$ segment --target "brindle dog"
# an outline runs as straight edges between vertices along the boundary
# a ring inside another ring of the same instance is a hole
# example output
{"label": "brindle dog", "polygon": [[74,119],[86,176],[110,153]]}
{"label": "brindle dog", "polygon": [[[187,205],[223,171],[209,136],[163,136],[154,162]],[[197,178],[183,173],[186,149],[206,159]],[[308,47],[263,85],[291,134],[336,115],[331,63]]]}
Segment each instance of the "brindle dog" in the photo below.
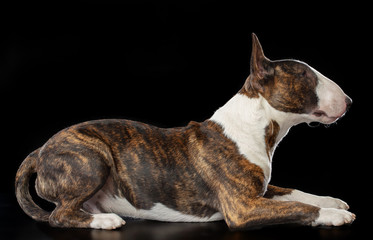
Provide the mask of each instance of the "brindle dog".
{"label": "brindle dog", "polygon": [[[201,123],[191,122],[185,127],[164,129],[131,120],[109,119],[85,122],[65,129],[56,134],[41,147],[33,152],[24,160],[17,173],[15,186],[17,199],[22,209],[35,220],[48,222],[55,227],[114,229],[126,223],[117,215],[165,221],[184,221],[191,222],[225,220],[230,228],[235,229],[275,224],[294,223],[306,225],[340,225],[352,222],[356,216],[347,211],[348,205],[339,199],[317,196],[291,189],[286,189],[269,185],[272,156],[277,145],[286,134],[291,126],[304,122],[316,121],[329,124],[343,116],[352,102],[336,84],[303,62],[292,60],[272,61],[265,57],[257,37],[253,34],[253,46],[249,76],[237,94],[222,107],[209,119]],[[33,173],[37,174],[35,189],[40,197],[54,203],[57,207],[51,212],[47,212],[34,203],[29,192],[29,180]]]}

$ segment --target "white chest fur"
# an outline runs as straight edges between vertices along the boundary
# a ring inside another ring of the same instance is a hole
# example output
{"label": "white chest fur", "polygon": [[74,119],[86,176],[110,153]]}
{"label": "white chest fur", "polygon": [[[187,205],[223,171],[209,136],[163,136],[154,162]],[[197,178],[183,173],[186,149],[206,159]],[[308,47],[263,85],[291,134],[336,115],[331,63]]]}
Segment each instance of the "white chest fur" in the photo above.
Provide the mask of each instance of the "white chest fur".
{"label": "white chest fur", "polygon": [[[297,114],[281,112],[271,107],[267,101],[263,97],[251,98],[241,94],[236,94],[233,98],[228,101],[225,105],[216,111],[210,119],[223,127],[225,135],[234,142],[235,142],[241,154],[249,161],[262,169],[266,179],[265,178],[267,184],[269,183],[271,175],[271,161],[272,155],[277,145],[287,133],[291,126],[304,121],[305,116],[302,114]],[[265,128],[270,124],[271,120],[275,120],[280,125],[280,130],[273,148],[270,152],[270,156],[267,155],[265,141]]]}
{"label": "white chest fur", "polygon": [[271,163],[266,152],[266,148],[264,138],[265,132],[265,128],[268,124],[268,120],[264,118],[264,111],[259,104],[260,98],[249,98],[241,94],[237,94],[224,105],[224,106],[217,110],[210,120],[214,121],[222,126],[224,130],[224,134],[234,142],[235,142],[241,154],[249,161],[261,167],[266,178],[267,183],[269,182],[271,173]]}

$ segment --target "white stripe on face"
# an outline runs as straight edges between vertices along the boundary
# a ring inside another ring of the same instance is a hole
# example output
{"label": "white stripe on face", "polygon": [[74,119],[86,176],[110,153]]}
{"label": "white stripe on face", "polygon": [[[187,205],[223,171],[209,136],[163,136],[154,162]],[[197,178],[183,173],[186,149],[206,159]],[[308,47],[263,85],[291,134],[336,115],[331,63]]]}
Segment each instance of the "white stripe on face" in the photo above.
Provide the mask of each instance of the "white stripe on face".
{"label": "white stripe on face", "polygon": [[319,72],[311,67],[310,67],[315,74],[317,75],[318,79],[318,85],[316,89],[317,95],[319,100],[318,107],[313,113],[314,120],[324,123],[328,124],[334,122],[339,118],[343,116],[347,109],[346,99],[350,99],[337,84],[328,78],[323,75]]}

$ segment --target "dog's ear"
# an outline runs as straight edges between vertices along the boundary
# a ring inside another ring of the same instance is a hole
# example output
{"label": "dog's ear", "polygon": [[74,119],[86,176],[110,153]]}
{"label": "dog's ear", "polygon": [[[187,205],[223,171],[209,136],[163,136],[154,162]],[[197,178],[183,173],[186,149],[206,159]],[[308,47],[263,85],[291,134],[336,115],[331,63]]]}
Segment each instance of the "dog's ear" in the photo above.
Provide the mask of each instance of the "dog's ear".
{"label": "dog's ear", "polygon": [[252,51],[250,67],[250,74],[254,77],[258,79],[263,79],[267,75],[271,73],[272,71],[270,64],[270,59],[266,58],[263,52],[263,50],[259,41],[257,37],[253,32],[252,34]]}
{"label": "dog's ear", "polygon": [[250,67],[250,75],[245,83],[245,87],[247,92],[254,91],[256,95],[258,93],[264,94],[265,86],[270,83],[273,78],[271,77],[274,73],[274,69],[272,63],[269,59],[265,57],[260,43],[256,35],[253,32],[252,37],[252,51]]}

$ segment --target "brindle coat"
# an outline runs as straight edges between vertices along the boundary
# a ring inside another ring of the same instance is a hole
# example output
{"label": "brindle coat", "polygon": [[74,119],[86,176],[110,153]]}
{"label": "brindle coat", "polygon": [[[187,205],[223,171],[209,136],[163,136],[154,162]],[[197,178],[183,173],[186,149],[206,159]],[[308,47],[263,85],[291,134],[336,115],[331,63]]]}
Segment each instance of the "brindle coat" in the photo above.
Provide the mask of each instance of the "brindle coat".
{"label": "brindle coat", "polygon": [[[57,133],[40,148],[31,153],[23,162],[16,175],[16,195],[21,208],[33,218],[40,221],[48,221],[52,226],[89,228],[93,218],[91,214],[82,210],[83,204],[102,188],[105,183],[109,183],[113,195],[126,198],[131,205],[138,209],[151,209],[155,203],[161,203],[169,208],[185,214],[201,217],[209,217],[219,211],[230,228],[245,228],[253,226],[289,223],[310,224],[318,217],[320,208],[298,202],[283,202],[272,200],[272,196],[288,194],[293,190],[264,185],[264,174],[261,168],[247,160],[239,151],[235,143],[224,134],[222,127],[213,121],[207,120],[201,123],[191,122],[185,127],[165,129],[129,120],[108,119],[87,122],[72,126]],[[315,93],[315,75],[290,61],[270,61],[264,57],[259,43],[254,34],[251,73],[239,93],[255,99],[260,94],[275,108],[283,112],[306,113],[318,102]],[[57,205],[52,213],[44,211],[33,202],[28,190],[28,182],[32,173],[37,173],[36,189],[39,196]],[[268,156],[275,143],[279,130],[279,124],[273,121],[266,127],[264,139]]]}

